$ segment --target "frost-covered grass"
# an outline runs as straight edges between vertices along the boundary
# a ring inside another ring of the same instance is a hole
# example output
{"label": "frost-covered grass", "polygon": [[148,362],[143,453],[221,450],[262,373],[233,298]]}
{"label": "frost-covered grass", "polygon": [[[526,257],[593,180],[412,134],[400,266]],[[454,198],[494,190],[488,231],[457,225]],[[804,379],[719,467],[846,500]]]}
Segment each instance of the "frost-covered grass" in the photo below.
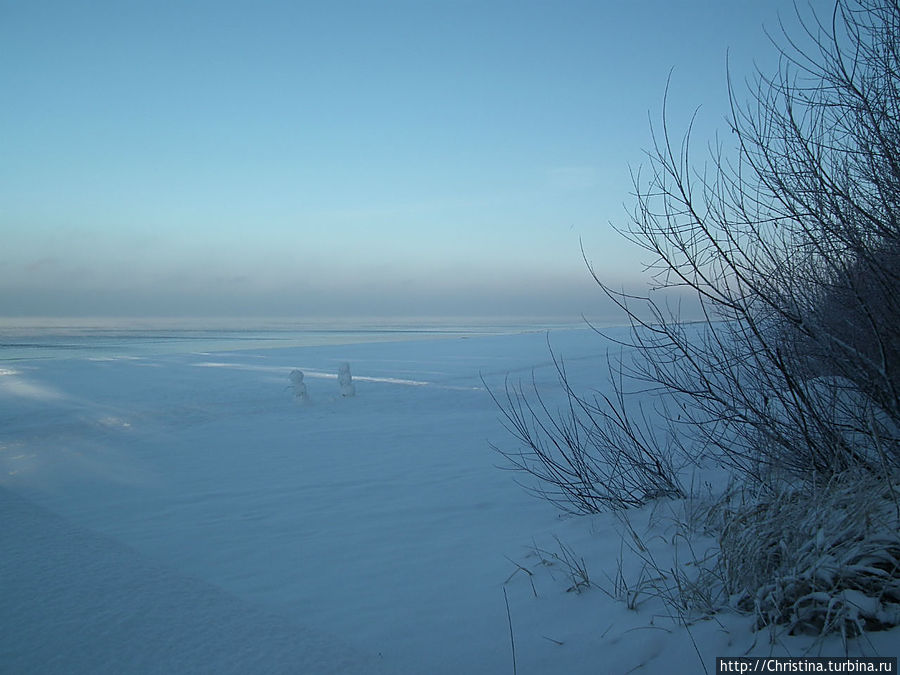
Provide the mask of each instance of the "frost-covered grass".
{"label": "frost-covered grass", "polygon": [[846,639],[866,632],[900,625],[900,508],[897,491],[886,477],[848,472],[817,483],[808,483],[792,488],[774,488],[762,494],[734,496],[723,508],[721,546],[725,585],[732,604],[755,615],[758,626],[783,625],[788,633],[822,634],[836,632]]}
{"label": "frost-covered grass", "polygon": [[[20,673],[139,672],[263,672],[512,673],[511,631],[518,673],[704,672],[719,654],[896,653],[897,629],[842,640],[754,630],[755,617],[728,610],[711,617],[703,603],[719,604],[706,556],[719,544],[703,508],[717,502],[717,482],[711,500],[659,499],[626,513],[567,516],[522,491],[488,446],[505,434],[482,380],[493,387],[520,376],[550,391],[557,380],[543,333],[496,337],[118,359],[15,362],[0,369],[0,485],[2,489],[0,670]],[[553,333],[553,349],[565,360],[575,386],[602,386],[608,348],[591,330]],[[337,372],[343,362],[351,366],[357,396],[342,396]],[[309,400],[299,405],[289,375],[301,369]]]}

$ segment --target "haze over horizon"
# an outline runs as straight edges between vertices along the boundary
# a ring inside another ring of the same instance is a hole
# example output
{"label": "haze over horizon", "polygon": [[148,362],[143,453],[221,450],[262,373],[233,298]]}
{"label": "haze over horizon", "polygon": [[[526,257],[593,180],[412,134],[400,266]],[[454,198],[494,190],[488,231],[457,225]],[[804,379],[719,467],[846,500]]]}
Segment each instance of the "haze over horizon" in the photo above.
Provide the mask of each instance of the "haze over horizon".
{"label": "haze over horizon", "polygon": [[671,74],[668,102],[673,131],[680,136],[699,107],[695,138],[712,141],[727,112],[726,52],[735,81],[751,76],[754,59],[767,69],[776,62],[764,25],[772,33],[795,16],[791,5],[777,0],[668,3],[415,1],[310,3],[286,2],[0,2],[0,85],[6,96],[0,111],[0,316],[593,315],[607,311],[582,259],[582,250],[605,281],[630,287],[639,284],[645,255],[623,240],[609,224],[624,225],[632,204],[630,168],[640,167]]}

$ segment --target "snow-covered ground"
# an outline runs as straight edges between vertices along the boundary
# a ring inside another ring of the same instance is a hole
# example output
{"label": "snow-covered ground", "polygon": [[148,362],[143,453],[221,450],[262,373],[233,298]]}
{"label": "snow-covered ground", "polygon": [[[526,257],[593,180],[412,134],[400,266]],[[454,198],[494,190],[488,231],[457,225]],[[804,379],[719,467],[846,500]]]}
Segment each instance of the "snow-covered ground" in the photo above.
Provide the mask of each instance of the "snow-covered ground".
{"label": "snow-covered ground", "polygon": [[[729,614],[681,628],[646,585],[648,552],[663,570],[685,550],[674,523],[682,503],[661,502],[630,515],[630,527],[611,515],[568,517],[522,491],[488,443],[511,444],[481,378],[493,388],[519,376],[552,391],[556,380],[544,333],[505,336],[120,358],[15,361],[0,367],[0,591],[0,671],[15,673],[177,672],[294,673],[513,673],[514,667],[518,673],[715,672],[714,656],[753,654],[844,654],[841,642],[753,633],[750,619]],[[551,341],[576,383],[603,387],[608,344],[588,329],[553,332]],[[851,652],[896,655],[900,634],[893,630],[850,644]],[[343,362],[351,366],[356,397],[342,397],[337,371]],[[295,399],[289,375],[301,369],[310,401]],[[567,558],[585,567],[590,584],[573,572]]]}

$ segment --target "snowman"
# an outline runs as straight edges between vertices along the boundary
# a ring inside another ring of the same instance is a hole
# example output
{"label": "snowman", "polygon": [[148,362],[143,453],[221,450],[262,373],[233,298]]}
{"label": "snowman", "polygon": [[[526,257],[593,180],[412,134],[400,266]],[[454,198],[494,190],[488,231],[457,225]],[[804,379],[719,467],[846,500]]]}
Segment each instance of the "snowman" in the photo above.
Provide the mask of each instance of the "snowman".
{"label": "snowman", "polygon": [[352,381],[349,363],[342,363],[338,372],[338,378],[341,396],[346,397],[351,397],[355,396],[355,386]]}
{"label": "snowman", "polygon": [[304,382],[304,373],[296,368],[290,374],[290,379],[295,395],[299,402],[304,403],[310,402],[306,384]]}

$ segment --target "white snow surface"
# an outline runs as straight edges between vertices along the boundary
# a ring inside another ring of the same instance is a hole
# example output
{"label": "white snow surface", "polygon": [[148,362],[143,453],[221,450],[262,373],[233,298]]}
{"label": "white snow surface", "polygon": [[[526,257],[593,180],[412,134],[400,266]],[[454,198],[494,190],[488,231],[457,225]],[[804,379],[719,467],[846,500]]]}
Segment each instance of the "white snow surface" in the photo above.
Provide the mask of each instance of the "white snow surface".
{"label": "white snow surface", "polygon": [[[840,641],[754,633],[751,618],[728,613],[681,628],[654,597],[639,597],[634,610],[614,597],[617,577],[636,587],[646,568],[623,539],[624,525],[612,515],[562,516],[554,507],[523,492],[488,444],[513,445],[482,382],[502,390],[504,379],[534,381],[553,397],[556,376],[543,332],[507,336],[127,358],[15,361],[0,368],[0,510],[3,520],[0,560],[0,673],[513,673],[512,627],[517,673],[715,673],[714,656],[786,654],[844,655]],[[608,344],[590,330],[554,331],[550,340],[576,386],[604,388]],[[662,562],[679,557],[672,516],[681,505],[667,501],[631,514],[631,525]],[[849,653],[896,655],[899,633],[892,630],[849,643]],[[556,557],[562,545],[582,558],[593,587],[571,593],[572,578]],[[333,375],[345,361],[353,367],[356,397],[341,397]],[[287,382],[293,369],[304,371],[310,403],[298,407]]]}

